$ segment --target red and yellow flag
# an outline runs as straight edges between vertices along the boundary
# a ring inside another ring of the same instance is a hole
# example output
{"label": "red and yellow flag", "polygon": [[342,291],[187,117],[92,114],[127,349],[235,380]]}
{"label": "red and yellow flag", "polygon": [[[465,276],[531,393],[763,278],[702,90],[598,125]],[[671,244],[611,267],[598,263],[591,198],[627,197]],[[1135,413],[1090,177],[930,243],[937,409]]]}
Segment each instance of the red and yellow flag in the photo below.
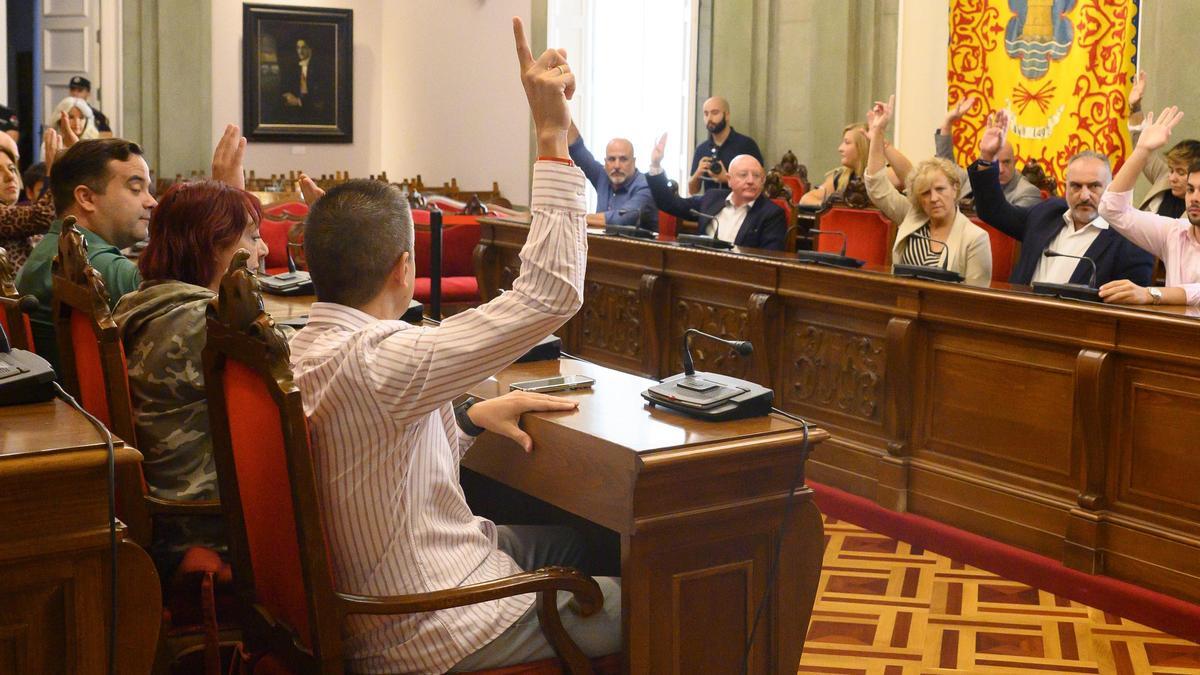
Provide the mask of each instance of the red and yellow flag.
{"label": "red and yellow flag", "polygon": [[1008,137],[1014,146],[1018,167],[1034,159],[1060,182],[1068,159],[1081,150],[1094,150],[1108,155],[1117,167],[1131,147],[1127,127],[1127,95],[1136,71],[1138,0],[951,0],[948,87],[951,105],[971,95],[980,100],[955,129],[955,149],[959,161],[965,165],[976,158],[979,137],[989,112],[1005,108],[1012,120]]}

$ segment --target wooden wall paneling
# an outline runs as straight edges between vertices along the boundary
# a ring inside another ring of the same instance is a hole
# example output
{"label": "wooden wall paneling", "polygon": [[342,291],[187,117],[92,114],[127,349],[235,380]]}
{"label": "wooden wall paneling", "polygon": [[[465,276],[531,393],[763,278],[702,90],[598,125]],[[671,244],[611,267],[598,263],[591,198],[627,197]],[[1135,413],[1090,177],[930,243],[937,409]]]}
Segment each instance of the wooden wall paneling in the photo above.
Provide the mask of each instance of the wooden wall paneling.
{"label": "wooden wall paneling", "polygon": [[883,420],[887,453],[881,456],[876,502],[890,509],[903,512],[907,510],[908,476],[910,460],[913,410],[921,408],[920,404],[914,405],[914,398],[919,394],[914,385],[913,373],[917,328],[915,322],[907,318],[893,317],[888,322],[886,332],[885,386]]}
{"label": "wooden wall paneling", "polygon": [[654,310],[643,305],[646,300],[641,273],[604,264],[591,265],[584,283],[584,305],[570,321],[576,342],[570,352],[588,360],[600,360],[624,371],[647,375],[644,371],[648,327],[644,323],[647,310]]}
{"label": "wooden wall paneling", "polygon": [[[747,306],[748,323],[747,333],[743,339],[750,340],[754,347],[754,351],[751,357],[753,361],[752,381],[769,388],[775,389],[773,373],[780,371],[778,335],[779,305],[776,295],[764,293],[752,293],[748,299]],[[778,406],[778,399],[774,404]]]}
{"label": "wooden wall paneling", "polygon": [[641,375],[657,379],[661,377],[663,340],[670,322],[663,315],[669,311],[669,283],[666,277],[655,274],[647,273],[642,275],[639,286],[639,294],[641,305],[641,320],[644,331],[642,349]]}
{"label": "wooden wall paneling", "polygon": [[1103,573],[1102,536],[1102,509],[1106,507],[1107,465],[1111,392],[1113,388],[1113,358],[1109,353],[1090,349],[1082,349],[1077,356],[1075,376],[1075,401],[1073,443],[1082,461],[1079,491],[1064,538],[1063,563],[1070,567],[1091,573]]}

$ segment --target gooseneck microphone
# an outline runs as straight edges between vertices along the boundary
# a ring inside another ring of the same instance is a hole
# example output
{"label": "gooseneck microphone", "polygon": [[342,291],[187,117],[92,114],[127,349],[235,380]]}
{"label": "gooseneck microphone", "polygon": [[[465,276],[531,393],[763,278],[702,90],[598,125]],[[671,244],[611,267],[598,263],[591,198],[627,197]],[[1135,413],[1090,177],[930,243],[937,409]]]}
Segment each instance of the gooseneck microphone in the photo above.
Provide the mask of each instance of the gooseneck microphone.
{"label": "gooseneck microphone", "polygon": [[1080,256],[1058,252],[1051,249],[1047,249],[1043,251],[1043,256],[1047,258],[1064,257],[1085,261],[1091,266],[1091,274],[1088,286],[1092,288],[1097,288],[1097,281],[1098,269],[1095,262],[1092,258],[1085,256]]}
{"label": "gooseneck microphone", "polygon": [[652,239],[656,238],[656,233],[650,230],[646,229],[640,227],[643,213],[641,209],[626,208],[616,211],[617,215],[622,216],[633,211],[637,211],[637,219],[634,225],[620,225],[608,223],[605,224],[605,234],[641,239]]}
{"label": "gooseneck microphone", "polygon": [[679,244],[721,249],[729,249],[733,248],[733,243],[719,239],[717,235],[717,228],[715,224],[715,215],[707,214],[695,209],[689,209],[689,213],[697,218],[698,222],[703,223],[707,221],[713,222],[712,231],[712,235],[699,235],[681,234],[677,235],[676,240]]}
{"label": "gooseneck microphone", "polygon": [[827,234],[840,236],[842,244],[838,255],[843,257],[846,255],[847,243],[847,238],[844,231],[825,230],[814,228],[812,228],[808,231],[810,239],[812,234],[822,235]]}
{"label": "gooseneck microphone", "polygon": [[685,376],[691,377],[695,375],[693,360],[690,352],[689,339],[693,334],[702,336],[731,347],[739,356],[748,356],[753,354],[753,347],[751,342],[730,340],[725,339],[694,329],[687,329],[683,335],[681,353]]}
{"label": "gooseneck microphone", "polygon": [[1071,299],[1095,302],[1101,302],[1097,285],[1098,270],[1094,260],[1086,256],[1079,256],[1057,252],[1051,249],[1045,249],[1042,254],[1045,258],[1063,257],[1086,261],[1091,267],[1091,273],[1089,285],[1068,282],[1063,284],[1044,282],[1036,282],[1032,285],[1034,294],[1052,296],[1064,299]]}
{"label": "gooseneck microphone", "polygon": [[941,267],[923,265],[897,264],[893,265],[893,275],[933,281],[941,281],[957,283],[964,281],[964,277],[955,271],[948,270],[948,245],[944,241],[916,233],[912,233],[908,237],[936,243],[943,245]]}

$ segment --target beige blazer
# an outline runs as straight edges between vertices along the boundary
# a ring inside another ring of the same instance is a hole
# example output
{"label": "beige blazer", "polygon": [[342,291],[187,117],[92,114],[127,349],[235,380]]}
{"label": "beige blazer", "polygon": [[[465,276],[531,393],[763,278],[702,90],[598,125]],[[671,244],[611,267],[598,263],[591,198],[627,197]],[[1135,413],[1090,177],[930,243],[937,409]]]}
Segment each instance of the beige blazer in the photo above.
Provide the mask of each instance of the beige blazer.
{"label": "beige blazer", "polygon": [[[957,211],[954,223],[947,239],[948,257],[947,268],[957,272],[964,277],[967,283],[974,285],[986,285],[991,282],[992,264],[990,240],[986,231],[969,220],[961,211]],[[898,227],[893,250],[893,265],[899,262],[907,245],[907,238],[928,222],[929,218],[913,207],[907,197],[898,192],[888,179],[885,170],[864,177],[868,194],[875,206]]]}

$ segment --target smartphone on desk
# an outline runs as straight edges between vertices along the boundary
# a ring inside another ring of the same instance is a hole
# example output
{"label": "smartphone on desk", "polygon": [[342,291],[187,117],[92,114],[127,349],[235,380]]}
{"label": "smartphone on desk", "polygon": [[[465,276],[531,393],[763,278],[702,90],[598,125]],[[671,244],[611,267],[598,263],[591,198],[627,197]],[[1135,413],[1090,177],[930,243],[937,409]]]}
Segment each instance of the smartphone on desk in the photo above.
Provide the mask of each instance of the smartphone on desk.
{"label": "smartphone on desk", "polygon": [[511,383],[510,390],[516,390],[539,393],[548,393],[580,389],[591,388],[595,379],[580,375],[567,375],[542,379]]}

